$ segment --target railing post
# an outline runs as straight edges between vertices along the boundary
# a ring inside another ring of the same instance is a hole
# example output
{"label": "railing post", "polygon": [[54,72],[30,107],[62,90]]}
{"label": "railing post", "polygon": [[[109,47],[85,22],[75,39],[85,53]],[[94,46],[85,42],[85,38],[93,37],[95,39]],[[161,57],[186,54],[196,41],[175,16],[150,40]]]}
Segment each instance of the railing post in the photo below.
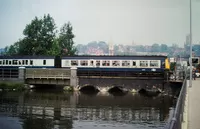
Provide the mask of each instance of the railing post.
{"label": "railing post", "polygon": [[18,79],[23,82],[25,81],[25,67],[19,67]]}
{"label": "railing post", "polygon": [[73,87],[77,86],[77,79],[78,81],[77,76],[77,68],[75,67],[71,67],[70,71],[71,70],[70,82],[70,86],[75,86]]}

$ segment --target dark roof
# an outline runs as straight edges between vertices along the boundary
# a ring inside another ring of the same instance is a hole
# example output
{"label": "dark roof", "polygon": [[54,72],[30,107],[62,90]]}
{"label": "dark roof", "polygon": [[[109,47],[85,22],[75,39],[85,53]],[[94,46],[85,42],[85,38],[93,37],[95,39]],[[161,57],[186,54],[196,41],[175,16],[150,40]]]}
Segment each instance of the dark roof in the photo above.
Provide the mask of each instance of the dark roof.
{"label": "dark roof", "polygon": [[86,55],[82,55],[80,56],[65,56],[61,58],[66,59],[142,59],[140,60],[145,59],[143,60],[148,59],[152,60],[155,59],[165,59],[168,57],[166,56],[158,56],[152,55],[154,56],[149,55],[143,56],[145,55],[138,55],[126,56],[128,55],[124,56],[119,55],[111,56],[107,56],[109,55],[101,56],[103,55],[99,56],[93,55],[88,55],[84,56]]}
{"label": "dark roof", "polygon": [[56,57],[52,56],[0,56],[0,59],[53,59]]}

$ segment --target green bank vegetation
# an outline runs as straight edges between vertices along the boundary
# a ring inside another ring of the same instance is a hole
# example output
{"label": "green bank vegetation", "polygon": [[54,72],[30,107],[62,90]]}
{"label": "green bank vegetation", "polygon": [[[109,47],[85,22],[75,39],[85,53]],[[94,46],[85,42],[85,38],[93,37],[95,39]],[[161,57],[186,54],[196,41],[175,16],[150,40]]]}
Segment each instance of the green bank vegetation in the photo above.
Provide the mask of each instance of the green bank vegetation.
{"label": "green bank vegetation", "polygon": [[12,91],[10,90],[14,91],[12,90],[16,91],[20,91],[25,90],[24,84],[23,83],[9,82],[0,82],[0,89],[3,91],[7,90],[5,91]]}

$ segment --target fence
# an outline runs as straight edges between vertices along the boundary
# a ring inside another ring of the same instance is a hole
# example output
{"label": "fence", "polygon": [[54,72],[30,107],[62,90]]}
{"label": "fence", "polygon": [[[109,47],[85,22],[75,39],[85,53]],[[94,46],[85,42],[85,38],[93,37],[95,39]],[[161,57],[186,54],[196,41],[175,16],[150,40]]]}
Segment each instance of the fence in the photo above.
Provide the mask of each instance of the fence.
{"label": "fence", "polygon": [[183,120],[183,117],[185,102],[187,90],[187,77],[185,77],[184,82],[183,82],[181,90],[177,101],[176,106],[174,111],[173,116],[169,123],[169,125],[165,128],[168,129],[181,129],[182,124]]}

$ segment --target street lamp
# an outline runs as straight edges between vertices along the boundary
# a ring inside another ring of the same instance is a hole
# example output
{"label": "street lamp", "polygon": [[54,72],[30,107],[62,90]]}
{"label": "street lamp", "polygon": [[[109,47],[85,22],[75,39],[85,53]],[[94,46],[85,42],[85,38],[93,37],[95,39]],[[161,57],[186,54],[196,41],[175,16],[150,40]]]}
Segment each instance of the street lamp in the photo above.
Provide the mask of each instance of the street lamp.
{"label": "street lamp", "polygon": [[190,1],[190,61],[189,59],[190,63],[190,82],[189,87],[192,87],[192,5],[191,0]]}

